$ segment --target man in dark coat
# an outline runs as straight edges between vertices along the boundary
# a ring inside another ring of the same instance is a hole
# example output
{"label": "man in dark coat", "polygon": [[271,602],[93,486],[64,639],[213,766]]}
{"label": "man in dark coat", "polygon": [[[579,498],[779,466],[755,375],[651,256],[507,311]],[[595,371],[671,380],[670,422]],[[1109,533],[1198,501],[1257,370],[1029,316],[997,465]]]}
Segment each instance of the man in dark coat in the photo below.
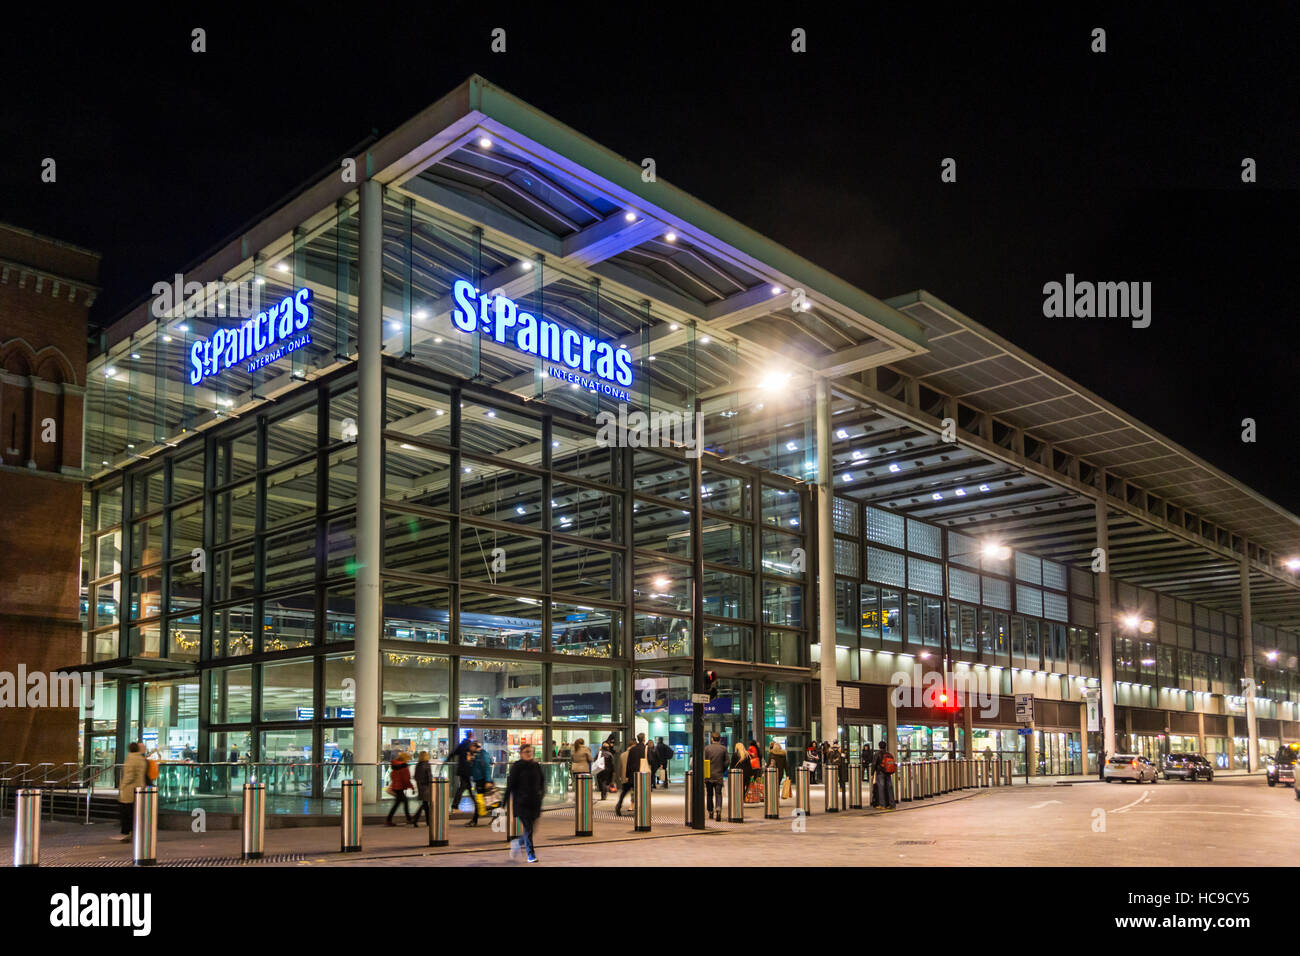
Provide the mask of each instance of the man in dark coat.
{"label": "man in dark coat", "polygon": [[635,784],[636,775],[642,768],[646,760],[646,749],[644,732],[637,735],[636,742],[631,745],[626,753],[626,776],[623,782],[615,810],[617,816],[621,815],[621,807],[625,797]]}
{"label": "man in dark coat", "polygon": [[508,776],[504,801],[511,801],[514,816],[520,823],[523,834],[520,839],[511,843],[511,859],[517,859],[521,848],[526,852],[528,862],[537,863],[533,839],[533,830],[541,811],[545,786],[542,768],[535,760],[532,745],[525,743],[520,747],[520,759],[512,764]]}
{"label": "man in dark coat", "polygon": [[450,810],[458,809],[462,793],[468,793],[472,801],[475,791],[471,778],[471,770],[470,751],[474,742],[472,730],[468,730],[464,737],[448,758],[448,762],[454,758],[458,784],[457,790],[450,804]]}

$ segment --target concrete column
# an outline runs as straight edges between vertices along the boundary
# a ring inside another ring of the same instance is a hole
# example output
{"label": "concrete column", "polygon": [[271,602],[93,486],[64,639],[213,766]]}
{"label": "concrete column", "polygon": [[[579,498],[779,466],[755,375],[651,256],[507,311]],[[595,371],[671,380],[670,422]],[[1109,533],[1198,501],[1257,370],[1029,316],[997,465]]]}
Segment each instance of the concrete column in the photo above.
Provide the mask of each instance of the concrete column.
{"label": "concrete column", "polygon": [[1239,633],[1243,676],[1249,680],[1243,687],[1245,698],[1245,715],[1248,739],[1248,770],[1253,773],[1259,768],[1259,744],[1255,711],[1256,688],[1255,683],[1252,617],[1250,590],[1250,575],[1248,547],[1243,540],[1240,573],[1242,610]]}
{"label": "concrete column", "polygon": [[832,739],[837,732],[839,691],[836,674],[833,501],[833,471],[831,463],[832,436],[831,421],[831,388],[829,379],[817,379],[816,429],[818,474],[817,515],[817,532],[818,632],[820,652],[820,714],[822,739]]}
{"label": "concrete column", "polygon": [[[360,185],[357,466],[358,470],[355,601],[355,672],[354,753],[357,764],[373,764],[379,760],[378,723],[380,712],[379,689],[379,634],[381,619],[380,569],[382,529],[381,499],[382,421],[382,191],[379,182],[370,180]],[[380,799],[379,793],[366,792],[367,801]]]}
{"label": "concrete column", "polygon": [[1080,721],[1081,758],[1080,773],[1087,775],[1089,771],[1087,760],[1087,756],[1089,747],[1089,733],[1087,723],[1087,706],[1086,701],[1081,701],[1081,705],[1079,709]]}
{"label": "concrete column", "polygon": [[1113,618],[1109,572],[1109,549],[1104,480],[1102,481],[1096,506],[1097,547],[1102,551],[1102,570],[1096,575],[1099,642],[1099,676],[1103,730],[1102,736],[1103,748],[1108,756],[1116,752],[1116,735],[1114,697],[1115,693],[1113,639]]}

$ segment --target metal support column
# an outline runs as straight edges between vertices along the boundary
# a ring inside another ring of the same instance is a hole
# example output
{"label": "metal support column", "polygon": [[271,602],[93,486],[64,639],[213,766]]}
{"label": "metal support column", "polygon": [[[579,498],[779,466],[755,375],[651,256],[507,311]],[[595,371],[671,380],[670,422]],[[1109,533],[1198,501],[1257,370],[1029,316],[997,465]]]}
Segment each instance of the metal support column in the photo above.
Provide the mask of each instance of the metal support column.
{"label": "metal support column", "polygon": [[1248,742],[1248,771],[1253,773],[1259,768],[1259,746],[1255,708],[1256,689],[1255,680],[1251,601],[1250,588],[1249,546],[1243,539],[1240,576],[1242,611],[1239,632],[1243,677],[1247,679],[1242,689],[1245,701]]}
{"label": "metal support column", "polygon": [[833,486],[831,408],[831,384],[828,378],[817,379],[816,428],[818,476],[817,501],[817,630],[819,641],[819,675],[821,697],[818,712],[821,723],[821,738],[828,740],[837,737],[838,717],[838,686],[836,680],[836,663],[834,571]]}
{"label": "metal support column", "polygon": [[[383,372],[381,355],[383,330],[382,299],[382,189],[378,181],[368,180],[360,185],[359,283],[357,387],[357,474],[355,620],[354,634],[355,660],[354,761],[358,767],[371,767],[379,762],[378,736],[381,599],[380,568],[382,532],[381,490]],[[372,782],[378,800],[377,781]]]}
{"label": "metal support column", "polygon": [[1106,755],[1116,753],[1115,740],[1113,622],[1109,568],[1109,547],[1107,519],[1105,477],[1103,473],[1100,477],[1095,513],[1097,547],[1101,550],[1101,570],[1096,576],[1100,670],[1100,684],[1103,730],[1102,734],[1103,748]]}

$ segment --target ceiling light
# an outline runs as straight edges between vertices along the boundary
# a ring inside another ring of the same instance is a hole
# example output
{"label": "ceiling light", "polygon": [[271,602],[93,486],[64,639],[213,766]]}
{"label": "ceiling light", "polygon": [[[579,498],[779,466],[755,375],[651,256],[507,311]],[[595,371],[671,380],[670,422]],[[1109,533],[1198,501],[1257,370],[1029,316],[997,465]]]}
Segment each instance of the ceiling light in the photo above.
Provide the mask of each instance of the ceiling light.
{"label": "ceiling light", "polygon": [[486,417],[494,418],[496,414],[494,410],[488,409],[485,413]]}
{"label": "ceiling light", "polygon": [[526,509],[522,506],[516,506],[516,513],[520,515],[524,515],[526,513]]}
{"label": "ceiling light", "polygon": [[176,327],[178,331],[185,332],[191,331],[188,324],[182,323]]}
{"label": "ceiling light", "polygon": [[255,279],[255,283],[258,285],[265,285],[265,278],[260,276]]}
{"label": "ceiling light", "polygon": [[888,467],[889,472],[899,472],[902,468],[896,463],[891,463]]}
{"label": "ceiling light", "polygon": [[709,335],[702,335],[699,340],[700,344],[704,344],[706,345],[710,343],[711,339]]}
{"label": "ceiling light", "polygon": [[423,320],[427,318],[428,314],[426,310],[422,309],[418,309],[413,312],[413,318],[419,320]]}
{"label": "ceiling light", "polygon": [[943,500],[943,497],[941,493],[935,492],[937,493],[932,493],[932,500],[938,501],[939,500]]}
{"label": "ceiling light", "polygon": [[172,337],[169,335],[162,335],[162,341],[166,343],[170,343],[172,341]]}
{"label": "ceiling light", "polygon": [[1300,570],[1300,558],[1291,558],[1285,561],[1285,566],[1288,570],[1295,571]]}
{"label": "ceiling light", "polygon": [[472,472],[472,468],[469,466],[465,466],[463,471],[467,474]]}
{"label": "ceiling light", "polygon": [[653,582],[654,587],[661,591],[667,590],[671,584],[671,579],[662,575],[654,578],[652,584]]}
{"label": "ceiling light", "polygon": [[978,489],[982,492],[987,492],[990,490],[988,484],[981,484]]}
{"label": "ceiling light", "polygon": [[676,241],[677,237],[675,233],[670,231],[664,237],[667,242],[672,243]]}
{"label": "ceiling light", "polygon": [[772,295],[777,295],[782,292],[782,288],[778,285],[774,285],[771,289]]}
{"label": "ceiling light", "polygon": [[845,440],[850,437],[848,431],[842,428],[837,430],[835,434],[838,439]]}
{"label": "ceiling light", "polygon": [[533,263],[530,261],[525,261],[522,267],[524,271],[531,271],[533,267]]}
{"label": "ceiling light", "polygon": [[656,360],[655,356],[652,355],[648,357],[647,361],[652,362]]}
{"label": "ceiling light", "polygon": [[992,560],[1004,561],[1009,559],[1011,555],[1011,549],[1007,546],[994,541],[983,543],[982,550],[983,556]]}
{"label": "ceiling light", "polygon": [[279,272],[286,273],[290,271],[288,264],[282,261],[277,264],[276,268]]}
{"label": "ceiling light", "polygon": [[132,360],[139,360],[141,357],[140,353],[136,352],[132,352],[130,356]]}
{"label": "ceiling light", "polygon": [[675,331],[679,329],[679,323],[674,322],[669,324],[670,331]]}
{"label": "ceiling light", "polygon": [[957,488],[954,493],[957,497],[965,496],[966,492],[964,488]]}
{"label": "ceiling light", "polygon": [[111,378],[115,376],[117,371],[114,367],[109,367],[104,371],[105,377]]}
{"label": "ceiling light", "polygon": [[797,450],[797,443],[793,441],[786,442],[786,449],[793,452],[793,451]]}
{"label": "ceiling light", "polygon": [[485,149],[492,147],[492,142],[489,137],[483,136],[478,141],[479,146]]}
{"label": "ceiling light", "polygon": [[846,481],[853,481],[853,476],[851,472],[845,472],[843,475],[843,479]]}
{"label": "ceiling light", "polygon": [[437,409],[434,413],[438,416],[442,416],[445,412],[441,409]]}
{"label": "ceiling light", "polygon": [[856,460],[863,458],[863,453],[859,450],[854,450],[852,453],[852,457]]}
{"label": "ceiling light", "polygon": [[636,219],[636,213],[630,210],[625,213],[624,218],[626,222],[634,222]]}

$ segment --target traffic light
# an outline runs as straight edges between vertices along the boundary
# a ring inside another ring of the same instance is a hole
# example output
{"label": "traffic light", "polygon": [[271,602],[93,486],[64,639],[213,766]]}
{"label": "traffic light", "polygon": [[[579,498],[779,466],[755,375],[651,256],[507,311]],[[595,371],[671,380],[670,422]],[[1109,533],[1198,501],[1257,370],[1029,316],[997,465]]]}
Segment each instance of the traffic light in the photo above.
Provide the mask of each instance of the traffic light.
{"label": "traffic light", "polygon": [[718,675],[716,671],[712,670],[707,670],[704,675],[705,679],[705,689],[708,694],[710,701],[716,700],[718,693]]}

